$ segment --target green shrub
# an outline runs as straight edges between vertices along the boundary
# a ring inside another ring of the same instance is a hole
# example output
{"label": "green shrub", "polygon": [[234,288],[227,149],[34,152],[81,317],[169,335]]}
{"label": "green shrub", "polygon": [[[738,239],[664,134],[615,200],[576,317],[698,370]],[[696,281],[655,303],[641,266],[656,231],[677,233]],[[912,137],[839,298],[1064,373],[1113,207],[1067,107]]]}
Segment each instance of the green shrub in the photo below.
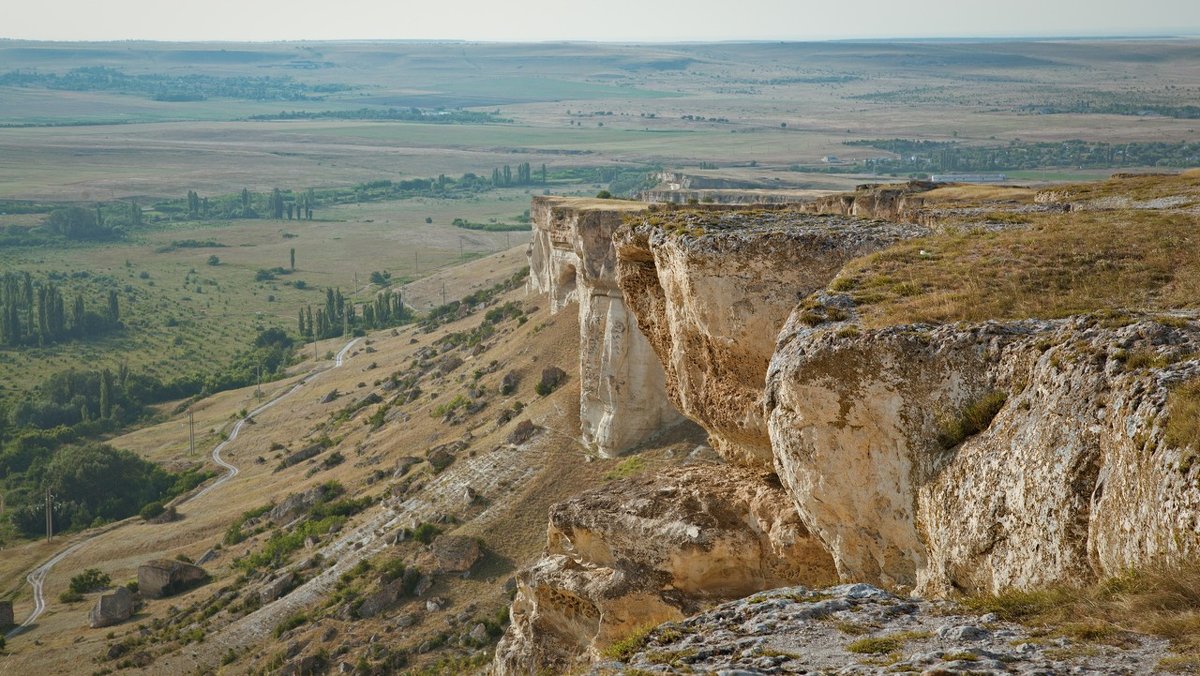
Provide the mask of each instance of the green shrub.
{"label": "green shrub", "polygon": [[165,510],[163,503],[159,501],[155,501],[147,504],[139,511],[139,516],[144,520],[148,521],[162,514]]}
{"label": "green shrub", "polygon": [[81,594],[99,590],[107,587],[111,582],[110,576],[94,568],[90,568],[73,577],[70,582],[70,591]]}
{"label": "green shrub", "polygon": [[431,543],[434,538],[441,532],[437,527],[429,523],[421,523],[413,530],[413,538],[420,542],[427,544]]}

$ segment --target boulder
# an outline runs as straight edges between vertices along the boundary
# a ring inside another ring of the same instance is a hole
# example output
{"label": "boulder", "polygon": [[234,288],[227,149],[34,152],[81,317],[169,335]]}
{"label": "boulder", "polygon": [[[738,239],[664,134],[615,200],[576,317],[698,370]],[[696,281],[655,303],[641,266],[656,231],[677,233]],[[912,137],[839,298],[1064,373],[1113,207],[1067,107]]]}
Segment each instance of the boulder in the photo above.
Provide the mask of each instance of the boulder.
{"label": "boulder", "polygon": [[161,598],[175,594],[207,581],[209,577],[206,571],[198,566],[174,560],[160,559],[147,562],[138,567],[138,586],[140,594],[148,598]]}
{"label": "boulder", "polygon": [[443,448],[439,447],[431,450],[427,456],[427,460],[432,467],[435,473],[440,472],[453,463],[455,458],[450,452]]}
{"label": "boulder", "polygon": [[316,486],[303,493],[295,494],[290,494],[270,511],[269,518],[275,525],[284,524],[292,521],[308,511],[324,497],[324,488]]}
{"label": "boulder", "polygon": [[433,556],[435,570],[440,573],[462,573],[468,571],[480,557],[480,547],[478,541],[471,537],[452,535],[441,535],[434,540],[431,550]]}
{"label": "boulder", "polygon": [[532,438],[538,429],[529,419],[520,421],[506,439],[508,443],[514,445],[520,445]]}
{"label": "boulder", "polygon": [[518,387],[520,379],[518,375],[515,371],[508,371],[503,377],[501,383],[500,393],[506,395],[514,393]]}
{"label": "boulder", "polygon": [[420,463],[423,459],[413,456],[405,456],[397,460],[395,466],[393,473],[393,478],[400,478],[404,476],[411,467]]}
{"label": "boulder", "polygon": [[402,577],[382,585],[380,589],[365,598],[356,611],[359,618],[371,618],[386,610],[398,602],[404,595],[404,581]]}
{"label": "boulder", "polygon": [[564,370],[556,366],[552,366],[543,369],[539,386],[539,392],[549,392],[555,389],[566,380],[566,374]]}
{"label": "boulder", "polygon": [[262,603],[266,604],[274,601],[286,594],[293,586],[295,582],[295,574],[289,571],[283,575],[264,585],[259,592],[259,596]]}
{"label": "boulder", "polygon": [[288,455],[284,457],[280,464],[280,468],[284,468],[292,466],[316,456],[325,448],[319,444],[312,444],[294,453]]}
{"label": "boulder", "polygon": [[91,628],[99,628],[106,627],[121,623],[131,617],[135,606],[134,596],[127,587],[118,587],[114,592],[100,596],[95,605],[89,614],[89,623]]}
{"label": "boulder", "polygon": [[15,624],[12,605],[10,601],[0,601],[0,631]]}

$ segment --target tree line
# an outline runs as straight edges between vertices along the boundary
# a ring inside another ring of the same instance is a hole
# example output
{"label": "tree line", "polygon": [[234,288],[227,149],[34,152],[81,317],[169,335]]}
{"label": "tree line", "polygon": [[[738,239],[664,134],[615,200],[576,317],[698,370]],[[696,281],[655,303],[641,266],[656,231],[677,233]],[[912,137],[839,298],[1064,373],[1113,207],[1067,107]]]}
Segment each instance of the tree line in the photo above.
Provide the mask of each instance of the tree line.
{"label": "tree line", "polygon": [[120,302],[116,290],[108,289],[102,311],[88,310],[82,294],[75,294],[69,313],[61,289],[52,282],[35,282],[29,272],[15,273],[9,272],[0,277],[0,343],[12,347],[27,345],[48,345],[72,339],[87,340],[123,328],[120,318]]}
{"label": "tree line", "polygon": [[[526,162],[517,166],[515,177],[511,166],[507,164],[500,168],[494,168],[492,173],[491,182],[493,186],[503,187],[533,185],[534,181],[530,163]],[[547,183],[547,166],[543,163],[541,167],[539,184]]]}
{"label": "tree line", "polygon": [[346,299],[340,289],[326,289],[326,300],[323,307],[318,307],[315,312],[312,305],[307,305],[298,311],[298,332],[305,339],[311,341],[361,333],[370,330],[394,327],[413,321],[412,311],[404,304],[400,291],[385,290],[377,294],[374,300],[363,304],[360,313],[353,302]]}

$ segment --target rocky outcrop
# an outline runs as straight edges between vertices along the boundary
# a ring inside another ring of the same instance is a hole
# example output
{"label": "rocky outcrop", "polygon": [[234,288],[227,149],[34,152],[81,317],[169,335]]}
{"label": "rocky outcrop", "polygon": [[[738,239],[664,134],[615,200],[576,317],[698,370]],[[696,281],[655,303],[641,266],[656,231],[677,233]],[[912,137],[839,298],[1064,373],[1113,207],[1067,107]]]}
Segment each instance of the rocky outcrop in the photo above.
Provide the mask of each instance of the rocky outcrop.
{"label": "rocky outcrop", "polygon": [[847,261],[902,239],[926,233],[920,226],[882,223],[842,217],[811,215],[783,209],[757,210],[659,210],[623,227],[616,235],[619,282],[639,326],[667,371],[667,392],[678,409],[708,430],[714,447],[728,460],[770,470],[773,460],[762,405],[763,385],[778,333],[799,301],[826,286]]}
{"label": "rocky outcrop", "polygon": [[1157,673],[1170,651],[1166,640],[1124,633],[1119,641],[1109,640],[1107,645],[1078,644],[1064,636],[1048,641],[1044,633],[988,614],[972,613],[950,604],[902,598],[863,583],[816,590],[799,587],[777,589],[716,607],[704,613],[655,628],[624,662],[597,663],[592,674],[635,673],[676,674],[708,673],[749,674],[810,673],[1039,674],[1087,673],[1092,674]]}
{"label": "rocky outcrop", "polygon": [[623,215],[646,209],[646,204],[613,200],[585,200],[536,196],[530,209],[534,227],[529,253],[531,291],[549,294],[551,311],[556,313],[576,301],[579,305],[580,341],[580,414],[583,440],[606,456],[618,455],[680,419],[665,396],[665,377],[661,367],[630,315],[616,281],[612,231],[619,226]]}
{"label": "rocky outcrop", "polygon": [[134,595],[125,587],[118,587],[114,592],[100,596],[89,614],[89,624],[91,628],[99,628],[106,627],[121,623],[131,617],[135,608],[135,602]]}
{"label": "rocky outcrop", "polygon": [[923,223],[922,213],[926,202],[921,194],[935,188],[937,184],[925,181],[910,181],[904,184],[866,184],[858,186],[854,192],[833,194],[810,200],[796,207],[812,213],[843,215],[900,222]]}
{"label": "rocky outcrop", "polygon": [[595,658],[607,644],[646,624],[681,618],[707,603],[784,585],[833,579],[832,559],[806,529],[782,489],[769,474],[721,465],[694,465],[667,470],[654,477],[625,480],[582,495],[552,508],[545,557],[519,574],[510,625],[497,650],[495,668],[500,674],[561,673],[572,665]]}
{"label": "rocky outcrop", "polygon": [[138,567],[138,591],[145,598],[161,598],[175,594],[206,582],[209,578],[207,572],[201,567],[175,560],[160,559],[147,562]]}
{"label": "rocky outcrop", "polygon": [[1156,562],[1182,560],[1200,553],[1200,468],[1186,461],[1192,452],[1172,447],[1165,440],[1166,404],[1170,387],[1200,374],[1200,329],[1193,322],[1163,322],[1087,318],[962,326],[905,326],[848,334],[838,326],[810,328],[797,315],[782,333],[767,382],[766,408],[778,472],[805,521],[831,550],[841,576],[934,595],[1084,581]]}

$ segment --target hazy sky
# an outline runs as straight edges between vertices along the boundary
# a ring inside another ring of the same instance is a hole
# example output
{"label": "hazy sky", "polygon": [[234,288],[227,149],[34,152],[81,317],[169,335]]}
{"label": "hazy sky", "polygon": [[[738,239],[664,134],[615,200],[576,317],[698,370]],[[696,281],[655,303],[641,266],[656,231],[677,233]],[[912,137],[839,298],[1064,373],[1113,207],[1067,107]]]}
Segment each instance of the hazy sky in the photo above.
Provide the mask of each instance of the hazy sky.
{"label": "hazy sky", "polygon": [[1200,34],[1200,0],[849,0],[600,0],[206,0],[200,3],[169,0],[4,0],[0,37],[66,40],[149,39],[162,40],[449,39],[508,41],[585,40],[614,41],[652,41],[977,36],[1065,36],[1088,35]]}

